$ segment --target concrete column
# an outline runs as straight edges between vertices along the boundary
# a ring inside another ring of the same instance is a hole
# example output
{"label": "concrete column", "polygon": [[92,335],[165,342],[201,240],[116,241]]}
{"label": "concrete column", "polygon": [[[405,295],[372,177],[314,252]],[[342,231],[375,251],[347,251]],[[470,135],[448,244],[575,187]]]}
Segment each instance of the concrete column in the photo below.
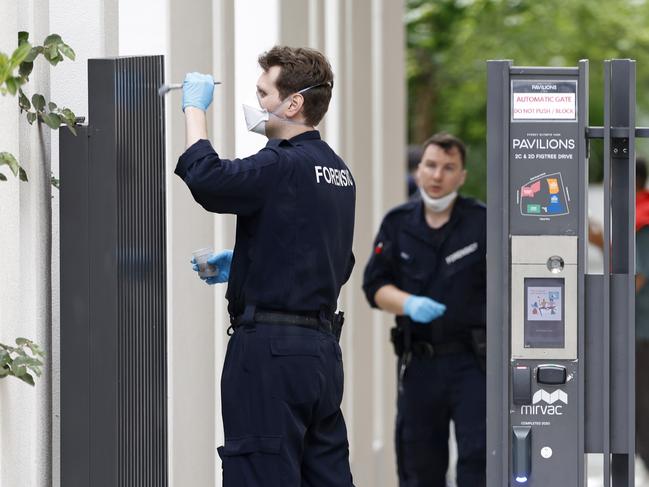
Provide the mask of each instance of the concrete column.
{"label": "concrete column", "polygon": [[[392,486],[396,484],[393,440],[396,396],[395,385],[395,360],[387,337],[393,318],[385,313],[370,310],[361,289],[363,270],[372,249],[373,238],[386,211],[405,199],[403,160],[405,141],[405,104],[401,2],[362,0],[338,2],[338,15],[334,18],[344,31],[338,38],[338,86],[342,93],[339,99],[340,151],[351,167],[357,183],[356,221],[354,247],[357,263],[355,270],[343,293],[343,306],[349,317],[345,340],[345,354],[348,382],[345,409],[350,421],[353,468],[358,485]],[[329,118],[329,127],[335,123]]]}
{"label": "concrete column", "polygon": [[[0,299],[0,340],[10,344],[18,335],[34,339],[48,353],[43,375],[32,388],[11,378],[3,380],[0,384],[0,485],[43,486],[58,485],[59,438],[58,433],[59,404],[58,341],[59,320],[58,249],[58,193],[50,187],[50,171],[58,169],[58,132],[53,132],[43,125],[29,126],[18,112],[15,98],[3,97],[0,103],[2,113],[1,148],[15,154],[28,172],[29,183],[20,183],[13,179],[2,185],[1,195],[3,211],[1,216],[3,261],[0,273],[9,283]],[[106,54],[104,32],[117,29],[110,19],[114,19],[114,2],[81,2],[52,0],[48,2],[5,2],[0,6],[4,29],[1,35],[0,50],[11,53],[17,44],[17,31],[28,30],[32,44],[40,44],[49,33],[59,33],[77,51],[77,63],[67,60],[52,69],[46,61],[39,59],[24,90],[29,97],[36,92],[81,114],[85,112],[86,102],[85,59]]]}
{"label": "concrete column", "polygon": [[373,139],[373,129],[372,124],[374,88],[372,81],[372,51],[372,0],[345,1],[345,17],[344,21],[346,54],[339,81],[343,81],[347,92],[344,114],[346,141],[343,157],[351,167],[356,183],[357,195],[354,252],[357,257],[357,265],[344,290],[343,304],[348,317],[345,342],[346,364],[354,363],[347,373],[350,386],[345,389],[353,394],[349,429],[352,433],[352,458],[356,483],[360,485],[376,485],[375,473],[376,465],[373,449],[375,415],[373,370],[375,334],[380,331],[374,326],[372,315],[360,291],[364,261],[370,247],[373,233],[373,193],[372,180],[373,158],[377,155]]}
{"label": "concrete column", "polygon": [[[38,390],[21,383],[12,378],[0,379],[0,485],[35,485],[33,475],[29,474],[29,467],[37,463],[47,463],[47,458],[41,458],[24,439],[34,437],[36,426],[33,418],[48,384]],[[20,311],[23,291],[21,261],[21,227],[20,199],[25,183],[19,183],[4,165],[1,170],[10,181],[0,183],[0,204],[3,210],[0,214],[0,247],[2,254],[0,261],[0,274],[6,284],[0,297],[0,341],[12,346],[15,336],[29,335],[34,338],[34,326],[24,327],[27,322]],[[17,101],[13,98],[0,96],[0,151],[8,151],[20,158],[20,145]],[[10,55],[16,47],[19,22],[19,11],[17,2],[1,2],[0,7],[0,16],[3,20],[3,27],[0,31],[0,51]]]}
{"label": "concrete column", "polygon": [[280,44],[295,47],[302,47],[306,46],[320,50],[324,50],[325,36],[325,0],[280,0],[279,5],[278,28]]}
{"label": "concrete column", "polygon": [[[279,0],[278,26],[279,44],[295,47],[310,47],[325,52],[325,39],[326,17],[325,0]],[[321,132],[321,136],[326,140],[327,134],[327,121],[330,117],[326,117],[317,128]]]}
{"label": "concrete column", "polygon": [[[189,263],[193,250],[213,245],[214,217],[195,203],[185,184],[173,172],[177,159],[185,150],[184,116],[181,107],[182,92],[176,91],[167,96],[167,110],[169,114],[169,124],[167,128],[168,150],[168,227],[169,337],[169,449],[170,485],[176,487],[190,484],[210,486],[215,484],[215,462],[216,450],[215,427],[215,386],[217,382],[215,360],[215,314],[214,291],[197,278]],[[213,45],[212,4],[210,0],[189,1],[169,0],[169,52],[167,72],[169,82],[182,82],[186,73],[192,71],[213,73]]]}
{"label": "concrete column", "polygon": [[[367,230],[374,238],[383,217],[388,210],[406,200],[404,159],[405,155],[406,139],[405,42],[403,19],[405,8],[403,0],[372,0],[372,81],[374,86],[372,108],[372,124],[374,152],[372,173],[372,217],[368,212],[363,215],[365,223],[371,221],[372,228]],[[374,435],[372,446],[375,471],[374,485],[385,487],[396,485],[396,462],[394,452],[395,405],[397,394],[395,381],[396,361],[389,340],[389,328],[394,325],[393,317],[384,312],[372,311],[372,322],[375,332],[373,339],[374,355],[373,361],[374,405]],[[359,247],[356,256],[360,266],[357,270],[359,277],[372,249],[370,241],[364,253]],[[358,228],[361,233],[365,234],[364,229]]]}
{"label": "concrete column", "polygon": [[[214,27],[213,54],[214,75],[223,83],[215,90],[212,139],[215,148],[220,155],[227,158],[234,158],[236,145],[235,89],[236,85],[234,48],[235,44],[235,0],[213,0]],[[215,405],[215,434],[217,447],[224,444],[224,436],[221,415],[220,379],[228,340],[227,329],[229,325],[229,318],[225,296],[226,285],[214,286],[215,318],[214,326],[215,370],[216,379],[213,390]],[[233,215],[214,215],[214,249],[233,249],[236,219]],[[222,465],[220,459],[215,455],[214,466],[216,485],[222,485]]]}
{"label": "concrete column", "polygon": [[326,17],[325,0],[309,0],[308,21],[309,35],[308,42],[308,46],[319,50],[324,50],[325,46],[325,35]]}
{"label": "concrete column", "polygon": [[279,0],[278,30],[279,36],[278,43],[294,47],[309,46],[309,34],[310,30],[309,17],[310,1],[298,0]]}
{"label": "concrete column", "polygon": [[403,3],[386,0],[339,0],[299,2],[292,0],[281,0],[280,5],[280,39],[282,43],[323,48],[333,66],[335,77],[334,95],[326,121],[326,139],[351,167],[357,183],[356,223],[354,245],[357,264],[354,273],[341,294],[341,307],[348,316],[342,344],[345,357],[346,382],[343,408],[347,419],[351,450],[352,466],[356,485],[391,486],[396,485],[393,439],[396,395],[395,378],[395,361],[388,338],[393,317],[369,309],[361,289],[363,270],[371,251],[372,242],[381,220],[387,210],[405,200],[404,152],[405,144],[405,70],[404,66]]}
{"label": "concrete column", "polygon": [[[32,442],[31,446],[34,464],[30,471],[31,485],[40,486],[51,485],[52,479],[52,442],[52,372],[51,283],[47,277],[51,274],[52,239],[50,167],[51,148],[49,128],[43,124],[31,127],[22,116],[19,123],[20,159],[30,178],[29,183],[20,185],[20,287],[21,291],[20,306],[24,330],[29,330],[32,339],[41,345],[47,354],[43,376],[38,380],[30,416]],[[19,29],[29,31],[34,41],[40,43],[49,33],[49,2],[29,1],[19,9]],[[36,63],[29,83],[32,90],[44,95],[46,99],[50,99],[50,66],[45,62]]]}
{"label": "concrete column", "polygon": [[[51,439],[52,429],[51,406],[52,397],[51,384],[51,285],[50,281],[51,257],[50,149],[49,130],[44,126],[30,127],[15,107],[16,98],[4,98],[3,103],[3,125],[7,124],[7,131],[0,138],[3,150],[9,150],[15,155],[28,173],[29,183],[20,183],[11,176],[9,183],[3,183],[3,228],[2,233],[9,232],[2,242],[4,266],[2,273],[10,293],[0,295],[0,340],[11,345],[16,337],[24,336],[37,342],[47,353],[43,375],[33,388],[12,378],[5,378],[0,384],[0,483],[8,485],[48,486],[52,483],[51,460]],[[29,31],[33,40],[42,41],[49,27],[49,3],[29,2],[1,6],[4,27],[0,49],[10,55],[17,46],[17,31],[22,30]],[[49,99],[50,89],[49,68],[38,63],[30,77],[31,81],[25,93],[39,92]]]}

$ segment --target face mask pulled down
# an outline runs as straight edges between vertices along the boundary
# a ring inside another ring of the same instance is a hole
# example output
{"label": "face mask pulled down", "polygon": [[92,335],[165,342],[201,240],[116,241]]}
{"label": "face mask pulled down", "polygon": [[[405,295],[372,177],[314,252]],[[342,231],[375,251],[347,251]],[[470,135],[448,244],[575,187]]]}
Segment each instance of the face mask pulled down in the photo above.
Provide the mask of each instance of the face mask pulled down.
{"label": "face mask pulled down", "polygon": [[[243,104],[243,110],[247,128],[251,132],[266,136],[267,136],[267,123],[270,119],[271,115],[286,123],[298,125],[304,125],[308,126],[308,124],[291,120],[284,117],[278,114],[282,108],[290,99],[292,95],[282,100],[277,108],[271,112],[263,108],[258,108]],[[299,91],[295,94],[301,94],[318,85],[313,85]]]}
{"label": "face mask pulled down", "polygon": [[457,192],[455,190],[447,195],[440,198],[432,198],[425,192],[423,188],[420,188],[419,190],[423,201],[426,207],[435,213],[439,213],[445,211],[451,204],[457,196]]}

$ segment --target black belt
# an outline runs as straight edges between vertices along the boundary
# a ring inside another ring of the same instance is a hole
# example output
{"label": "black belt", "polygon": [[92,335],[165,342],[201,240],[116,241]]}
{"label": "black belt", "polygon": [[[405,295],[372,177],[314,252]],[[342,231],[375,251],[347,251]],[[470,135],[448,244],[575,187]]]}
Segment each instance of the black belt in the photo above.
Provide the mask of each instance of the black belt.
{"label": "black belt", "polygon": [[272,324],[300,326],[324,330],[335,335],[337,339],[339,339],[344,319],[344,312],[338,312],[327,318],[323,312],[322,317],[314,317],[318,312],[313,312],[312,315],[287,312],[283,311],[255,310],[251,318],[247,318],[245,313],[236,317],[231,318],[231,324],[232,328],[236,328],[248,322],[252,322]]}
{"label": "black belt", "polygon": [[452,342],[435,344],[425,341],[413,341],[411,345],[411,350],[413,355],[416,356],[431,357],[447,355],[470,351],[469,345],[461,342]]}
{"label": "black belt", "polygon": [[471,350],[469,346],[462,342],[451,342],[434,344],[426,341],[413,341],[410,345],[409,349],[404,351],[399,357],[398,382],[398,387],[399,393],[403,393],[403,382],[405,374],[413,356],[420,357],[431,358],[465,352]]}

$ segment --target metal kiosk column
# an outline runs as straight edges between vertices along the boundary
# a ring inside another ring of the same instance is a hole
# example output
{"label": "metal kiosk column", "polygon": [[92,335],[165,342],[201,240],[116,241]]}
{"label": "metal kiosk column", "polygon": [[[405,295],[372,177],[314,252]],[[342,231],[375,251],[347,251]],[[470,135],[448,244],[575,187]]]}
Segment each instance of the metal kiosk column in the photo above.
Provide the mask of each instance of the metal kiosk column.
{"label": "metal kiosk column", "polygon": [[[488,313],[488,359],[487,486],[580,487],[586,486],[586,453],[603,453],[604,486],[626,487],[633,484],[634,462],[634,197],[635,134],[645,129],[635,129],[635,62],[627,60],[606,61],[605,127],[588,127],[588,61],[582,61],[575,68],[514,67],[510,61],[488,61]],[[605,192],[605,242],[612,242],[604,251],[604,275],[586,275],[588,224],[588,138],[604,138]]]}

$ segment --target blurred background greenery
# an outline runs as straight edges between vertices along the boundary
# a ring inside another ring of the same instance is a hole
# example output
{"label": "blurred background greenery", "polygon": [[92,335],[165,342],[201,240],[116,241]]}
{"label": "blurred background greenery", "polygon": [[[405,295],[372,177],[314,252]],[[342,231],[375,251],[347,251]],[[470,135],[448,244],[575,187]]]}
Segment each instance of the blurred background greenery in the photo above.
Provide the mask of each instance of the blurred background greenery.
{"label": "blurred background greenery", "polygon": [[[467,143],[469,176],[462,192],[486,200],[486,59],[510,59],[518,66],[576,66],[580,59],[588,59],[590,63],[590,126],[603,125],[603,59],[628,58],[637,60],[637,126],[649,126],[649,1],[639,0],[407,0],[406,26],[407,32],[408,143],[418,144],[437,131],[445,130],[462,138]],[[601,146],[594,143],[591,148],[589,179],[593,182],[602,181]],[[638,154],[647,155],[648,144],[638,143]]]}

